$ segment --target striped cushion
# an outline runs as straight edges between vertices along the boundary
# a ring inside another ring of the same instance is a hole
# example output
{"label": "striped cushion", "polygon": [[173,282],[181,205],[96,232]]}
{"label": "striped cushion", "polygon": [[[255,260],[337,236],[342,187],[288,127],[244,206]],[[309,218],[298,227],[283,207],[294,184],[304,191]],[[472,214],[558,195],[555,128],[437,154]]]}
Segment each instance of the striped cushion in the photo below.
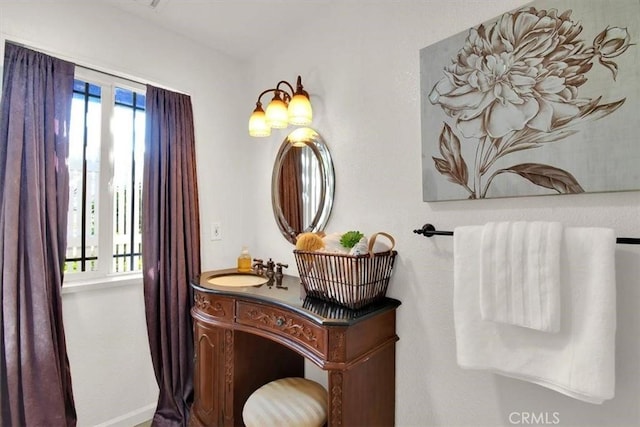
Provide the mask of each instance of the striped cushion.
{"label": "striped cushion", "polygon": [[269,383],[256,390],[247,400],[243,409],[243,421],[247,427],[316,427],[323,426],[327,419],[327,393],[323,386],[313,381],[303,378],[283,378]]}

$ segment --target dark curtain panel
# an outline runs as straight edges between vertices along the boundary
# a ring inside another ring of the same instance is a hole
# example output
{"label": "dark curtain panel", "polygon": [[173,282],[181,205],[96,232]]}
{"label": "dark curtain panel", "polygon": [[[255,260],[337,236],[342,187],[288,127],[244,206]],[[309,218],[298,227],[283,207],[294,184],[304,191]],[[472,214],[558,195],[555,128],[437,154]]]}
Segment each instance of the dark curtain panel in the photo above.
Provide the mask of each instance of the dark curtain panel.
{"label": "dark curtain panel", "polygon": [[159,389],[159,399],[153,422],[154,426],[187,426],[190,406],[193,400],[193,335],[190,311],[193,299],[189,281],[200,274],[199,210],[197,192],[195,148],[191,97],[147,85],[145,161],[143,188],[143,256],[144,286],[147,327],[154,370]]}
{"label": "dark curtain panel", "polygon": [[2,301],[0,316],[0,393],[2,408],[1,426],[75,426],[76,418],[62,317],[61,289],[66,248],[67,213],[69,196],[67,160],[68,146],[68,128],[73,88],[74,64],[8,43],[5,47],[5,55],[0,124],[0,289]]}
{"label": "dark curtain panel", "polygon": [[302,208],[303,204],[302,195],[302,149],[298,147],[292,146],[286,154],[282,162],[279,193],[280,201],[284,217],[293,230],[298,234],[304,231],[304,222]]}

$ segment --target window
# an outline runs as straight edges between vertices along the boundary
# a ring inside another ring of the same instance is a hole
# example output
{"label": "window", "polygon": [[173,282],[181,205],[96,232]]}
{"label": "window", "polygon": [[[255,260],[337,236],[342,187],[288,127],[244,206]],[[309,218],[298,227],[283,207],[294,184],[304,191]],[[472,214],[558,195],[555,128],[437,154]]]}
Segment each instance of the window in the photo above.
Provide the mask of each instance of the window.
{"label": "window", "polygon": [[117,273],[141,272],[141,210],[145,120],[145,94],[143,86],[137,87],[122,79],[81,69],[76,72],[72,104],[69,137],[69,174],[70,188],[65,279],[101,277]]}

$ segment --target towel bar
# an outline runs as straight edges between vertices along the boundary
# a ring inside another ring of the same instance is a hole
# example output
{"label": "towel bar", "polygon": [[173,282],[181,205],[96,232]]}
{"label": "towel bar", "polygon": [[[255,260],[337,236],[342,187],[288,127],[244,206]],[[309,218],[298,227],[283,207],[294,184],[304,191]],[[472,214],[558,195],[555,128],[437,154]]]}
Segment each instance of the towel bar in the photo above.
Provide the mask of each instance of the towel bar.
{"label": "towel bar", "polygon": [[[414,233],[422,235],[426,237],[431,237],[435,235],[453,236],[454,232],[452,231],[446,231],[436,230],[432,224],[427,223],[423,225],[421,229],[412,230]],[[640,245],[640,238],[619,237],[615,240],[617,244],[629,244]]]}

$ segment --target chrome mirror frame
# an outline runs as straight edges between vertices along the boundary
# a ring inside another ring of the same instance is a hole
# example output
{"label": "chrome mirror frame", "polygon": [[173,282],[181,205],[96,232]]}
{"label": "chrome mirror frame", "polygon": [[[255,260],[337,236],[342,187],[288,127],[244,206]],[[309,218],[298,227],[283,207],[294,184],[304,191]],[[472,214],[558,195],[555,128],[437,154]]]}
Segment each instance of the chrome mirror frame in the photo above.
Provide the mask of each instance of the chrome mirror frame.
{"label": "chrome mirror frame", "polygon": [[[277,224],[283,236],[290,242],[295,244],[297,235],[303,232],[316,232],[324,230],[332,210],[335,188],[335,176],[333,164],[330,152],[323,138],[314,130],[310,128],[298,128],[289,134],[282,143],[276,156],[272,176],[272,184],[271,188],[273,213]],[[318,208],[312,215],[310,222],[303,224],[303,230],[295,230],[288,221],[281,202],[279,190],[284,161],[290,150],[309,148],[313,154],[313,158],[318,162],[319,181],[313,184],[318,186],[319,194]]]}

